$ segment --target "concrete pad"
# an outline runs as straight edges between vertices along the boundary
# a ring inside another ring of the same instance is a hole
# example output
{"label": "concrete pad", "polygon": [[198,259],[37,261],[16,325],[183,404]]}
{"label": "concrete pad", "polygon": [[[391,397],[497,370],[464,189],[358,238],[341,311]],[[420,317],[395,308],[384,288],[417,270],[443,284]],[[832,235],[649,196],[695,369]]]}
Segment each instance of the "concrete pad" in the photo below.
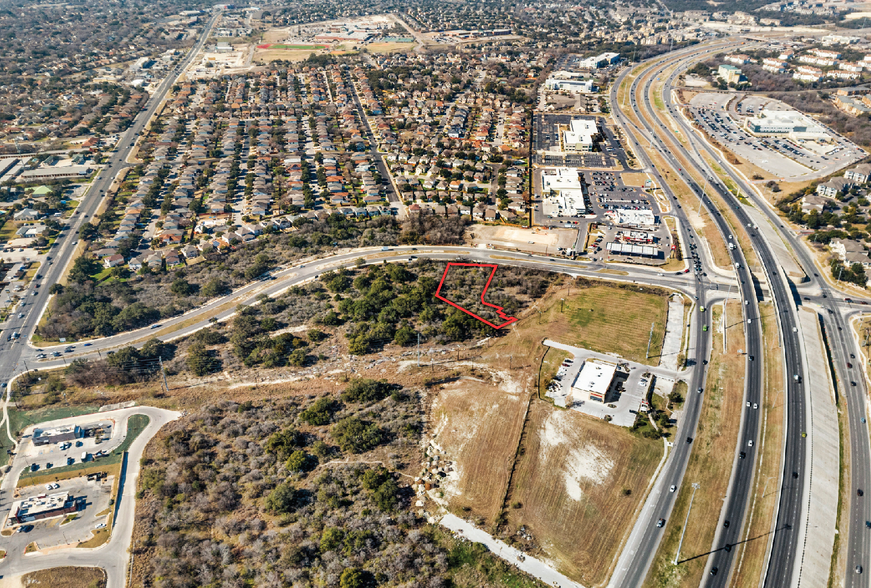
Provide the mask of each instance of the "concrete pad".
{"label": "concrete pad", "polygon": [[760,232],[770,246],[776,258],[787,275],[792,278],[803,279],[806,275],[802,268],[795,259],[794,255],[765,215],[755,207],[745,205],[744,209],[753,220],[754,225],[758,226]]}
{"label": "concrete pad", "polygon": [[806,396],[809,396],[808,417],[808,444],[810,461],[806,525],[804,532],[803,553],[799,570],[793,577],[792,587],[827,587],[836,531],[840,463],[839,456],[839,429],[833,388],[827,362],[817,313],[805,307],[799,309],[798,315],[800,320],[807,364]]}
{"label": "concrete pad", "polygon": [[660,359],[660,364],[663,368],[677,372],[679,368],[677,359],[682,350],[682,346],[684,322],[684,312],[683,297],[679,295],[674,295],[669,298],[665,338],[664,337]]}

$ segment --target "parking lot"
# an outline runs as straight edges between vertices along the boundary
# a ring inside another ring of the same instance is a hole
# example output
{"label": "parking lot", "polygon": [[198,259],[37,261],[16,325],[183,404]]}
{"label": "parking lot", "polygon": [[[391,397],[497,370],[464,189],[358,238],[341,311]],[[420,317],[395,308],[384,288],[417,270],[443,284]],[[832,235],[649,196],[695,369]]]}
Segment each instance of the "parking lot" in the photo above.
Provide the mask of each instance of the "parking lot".
{"label": "parking lot", "polygon": [[[585,239],[591,223],[598,225],[595,230],[602,238],[591,238],[586,254],[589,259],[596,261],[616,261],[657,265],[663,264],[670,254],[671,236],[666,225],[661,222],[659,205],[654,197],[639,187],[627,186],[622,181],[621,172],[585,170],[580,173],[586,194],[587,215],[573,216],[554,215],[558,210],[545,198],[540,197],[541,169],[535,169],[533,180],[539,205],[534,209],[534,221],[536,225],[557,227],[576,228],[579,232],[575,250],[582,253]],[[658,247],[660,254],[654,257],[628,256],[624,254],[610,254],[605,245],[615,240],[618,234],[636,230],[651,233],[650,242],[643,244]],[[660,221],[654,226],[647,227],[635,226],[617,226],[605,214],[616,209],[651,211]]]}
{"label": "parking lot", "polygon": [[606,119],[599,118],[599,127],[601,134],[601,140],[598,145],[599,150],[591,152],[561,152],[559,125],[568,126],[573,119],[584,119],[591,120],[597,117],[567,114],[547,114],[537,113],[534,117],[533,126],[533,149],[535,153],[533,163],[551,167],[602,168],[615,168],[621,163],[626,167],[625,154],[618,140],[606,123]]}
{"label": "parking lot", "polygon": [[688,111],[697,125],[707,134],[738,157],[750,162],[777,177],[784,179],[822,177],[863,158],[866,153],[848,141],[832,133],[827,140],[796,139],[785,136],[755,136],[744,129],[745,121],[762,110],[793,111],[787,105],[764,97],[729,94],[703,94],[692,97]]}
{"label": "parking lot", "polygon": [[[556,377],[546,392],[546,396],[554,400],[555,405],[572,409],[602,419],[610,417],[610,423],[629,428],[634,422],[637,414],[653,385],[654,380],[658,380],[657,385],[659,390],[671,391],[679,374],[670,371],[620,359],[585,349],[562,344],[545,339],[545,345],[573,353],[573,358],[565,361],[559,369]],[[617,394],[606,403],[577,399],[573,397],[571,388],[587,359],[599,359],[620,364],[612,387],[618,390]]]}
{"label": "parking lot", "polygon": [[25,437],[20,450],[20,455],[25,458],[28,469],[33,472],[40,471],[49,471],[54,468],[82,462],[83,454],[86,461],[93,461],[99,459],[99,455],[108,453],[122,442],[115,433],[115,423],[111,420],[95,420],[93,424],[100,424],[108,434],[100,438],[93,436],[86,437],[65,442],[39,446],[26,442],[28,436]]}
{"label": "parking lot", "polygon": [[[7,552],[16,551],[23,552],[29,543],[36,542],[40,549],[73,544],[90,539],[92,532],[105,526],[109,512],[114,476],[88,481],[86,477],[75,478],[58,482],[59,487],[49,491],[44,485],[22,487],[12,496],[3,496],[0,506],[3,510],[4,529],[14,529],[14,535],[4,538],[4,548]],[[41,494],[51,494],[67,491],[77,507],[75,513],[22,524],[17,523],[10,518],[12,504],[17,501],[35,497]],[[68,518],[73,520],[62,525]]]}

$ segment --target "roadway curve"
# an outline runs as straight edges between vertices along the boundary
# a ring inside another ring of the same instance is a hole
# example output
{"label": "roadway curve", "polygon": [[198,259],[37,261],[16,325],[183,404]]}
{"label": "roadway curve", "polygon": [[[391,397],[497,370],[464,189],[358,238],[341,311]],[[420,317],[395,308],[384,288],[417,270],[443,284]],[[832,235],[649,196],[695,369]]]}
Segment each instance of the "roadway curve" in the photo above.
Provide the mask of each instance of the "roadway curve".
{"label": "roadway curve", "polygon": [[[208,22],[196,43],[185,58],[161,84],[147,102],[145,108],[138,114],[129,128],[122,134],[117,149],[113,152],[79,204],[73,217],[64,232],[60,233],[49,253],[52,259],[39,269],[44,278],[34,281],[42,286],[38,289],[26,291],[22,301],[29,304],[20,310],[25,316],[20,319],[11,314],[4,332],[20,332],[22,338],[17,341],[8,341],[6,337],[0,338],[0,382],[9,382],[17,374],[25,370],[24,363],[28,358],[26,347],[22,342],[30,340],[43,313],[47,309],[50,298],[49,287],[62,279],[68,265],[74,262],[79,230],[86,222],[90,222],[119,173],[130,165],[127,160],[140,133],[150,121],[181,73],[189,66],[206,41],[212,28],[220,16],[219,11]],[[6,405],[10,397],[7,390],[6,401],[3,405],[3,420],[8,424]],[[30,294],[35,291],[36,297]]]}

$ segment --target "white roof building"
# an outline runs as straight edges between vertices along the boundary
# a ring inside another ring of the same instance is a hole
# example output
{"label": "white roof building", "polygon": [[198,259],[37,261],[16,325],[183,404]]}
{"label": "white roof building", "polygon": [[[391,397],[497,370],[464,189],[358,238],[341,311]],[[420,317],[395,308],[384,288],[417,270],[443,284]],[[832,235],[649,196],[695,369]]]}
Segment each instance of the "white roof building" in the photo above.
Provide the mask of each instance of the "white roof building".
{"label": "white roof building", "polygon": [[752,117],[748,117],[745,121],[745,129],[754,134],[778,134],[787,135],[794,140],[809,139],[830,139],[829,135],[824,128],[812,119],[796,111],[778,111],[766,109]]}
{"label": "white roof building", "polygon": [[542,194],[556,204],[560,210],[560,216],[586,215],[586,209],[583,189],[577,169],[562,167],[560,168],[547,168],[542,170]]}
{"label": "white roof building", "polygon": [[592,151],[594,147],[599,131],[595,120],[577,119],[573,119],[570,124],[570,130],[564,131],[564,151]]}
{"label": "white roof building", "polygon": [[603,402],[607,402],[607,394],[610,388],[617,368],[616,364],[597,359],[587,359],[571,387],[574,395],[579,395],[584,399],[588,399],[592,401]]}

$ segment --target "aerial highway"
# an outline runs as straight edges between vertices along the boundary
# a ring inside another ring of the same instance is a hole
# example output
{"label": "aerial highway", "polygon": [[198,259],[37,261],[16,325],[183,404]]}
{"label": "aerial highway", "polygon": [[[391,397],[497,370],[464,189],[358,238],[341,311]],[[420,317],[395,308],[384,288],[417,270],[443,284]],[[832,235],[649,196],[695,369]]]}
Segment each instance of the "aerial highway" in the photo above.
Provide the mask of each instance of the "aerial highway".
{"label": "aerial highway", "polygon": [[[707,199],[705,188],[696,184],[682,163],[670,155],[678,151],[708,180],[708,184],[734,212],[741,226],[746,228],[751,244],[761,264],[776,308],[787,373],[787,437],[779,516],[790,516],[789,521],[777,527],[773,544],[785,546],[779,565],[785,570],[793,571],[799,550],[798,539],[805,485],[795,481],[805,481],[806,453],[802,435],[806,430],[806,417],[804,409],[803,364],[797,332],[797,318],[794,301],[783,273],[769,246],[739,202],[720,181],[704,159],[685,147],[655,112],[651,98],[652,87],[656,77],[679,62],[673,60],[662,64],[648,77],[640,98],[652,124],[649,130],[660,140],[659,145],[678,173],[703,199]],[[733,523],[727,528],[719,525],[707,570],[718,572],[705,580],[708,586],[728,586],[734,555],[731,546],[740,542],[753,480],[754,462],[749,459],[736,462],[721,519]],[[746,399],[752,402],[761,401],[762,370],[758,361],[748,364]],[[746,414],[737,451],[748,451],[747,442],[758,437],[759,425],[758,411]],[[759,324],[748,332],[748,349],[755,339],[757,349],[762,336]],[[718,224],[727,224],[714,203],[710,202],[708,209]],[[695,149],[694,134],[690,132],[687,139]],[[698,58],[692,55],[681,61],[694,63]],[[741,281],[753,282],[748,271]],[[663,136],[670,138],[668,147],[660,141]],[[636,109],[645,124],[650,122]],[[784,575],[776,580],[782,583]],[[632,93],[633,107],[636,98]],[[755,293],[751,302],[755,305]],[[789,378],[794,374],[798,379]]]}
{"label": "aerial highway", "polygon": [[[659,140],[660,128],[655,127],[647,120],[638,105],[639,82],[646,77],[643,72],[630,83],[630,106],[636,113],[643,128],[636,127],[621,109],[616,93],[629,71],[625,71],[614,83],[611,96],[612,112],[627,138],[633,142],[633,149],[646,169],[656,178],[658,185],[663,187],[677,211],[683,209],[668,187],[667,183],[645,152],[642,143],[655,144],[657,149],[676,174],[683,166]],[[754,282],[739,246],[731,252],[739,284],[739,293],[744,304],[744,316],[746,323],[746,358],[745,400],[755,404],[761,402],[761,363],[750,359],[761,357],[761,327]],[[754,469],[756,446],[750,446],[750,442],[758,438],[759,412],[751,410],[743,412],[731,484],[749,487]],[[649,530],[633,551],[633,556],[624,573],[610,582],[614,586],[638,586],[643,583],[660,542],[661,532],[650,524]],[[737,237],[719,213],[715,205],[689,177],[683,176],[684,180],[701,199],[700,205],[706,208],[725,242]],[[732,548],[739,540],[741,524],[729,525],[722,538],[721,552],[731,558]],[[659,497],[659,505],[655,508],[661,518],[669,518],[676,495],[663,493]],[[729,508],[721,517],[722,522],[743,520],[743,499],[741,493],[730,492],[730,496],[738,495],[733,501],[740,502],[741,512]],[[669,56],[660,67],[664,67],[679,57],[692,56],[713,49],[694,47]],[[711,566],[714,581],[728,577],[728,560],[722,566]],[[674,465],[679,469],[678,488],[690,456],[689,451],[680,456],[682,463]],[[649,99],[648,87],[643,87],[642,100]],[[652,108],[646,103],[647,112],[653,112]],[[737,455],[742,451],[746,457],[742,459]],[[638,524],[645,525],[647,521],[641,520]],[[717,575],[721,568],[725,573]]]}
{"label": "aerial highway", "polygon": [[[747,179],[728,165],[723,165],[724,170],[738,187],[769,220],[782,239],[787,243],[807,276],[807,280],[795,285],[796,293],[791,295],[793,305],[801,305],[804,299],[823,308],[823,322],[837,376],[838,395],[846,400],[850,445],[849,461],[851,482],[845,499],[850,501],[849,532],[845,548],[849,554],[845,580],[847,586],[869,586],[868,574],[859,572],[867,567],[871,553],[871,534],[866,527],[866,521],[871,520],[871,506],[857,492],[868,489],[871,481],[871,446],[869,442],[865,399],[867,391],[860,359],[854,367],[851,361],[860,356],[854,340],[848,335],[849,331],[838,301],[844,295],[835,293],[820,276],[809,249],[784,223],[775,210],[753,188]],[[777,586],[787,576],[794,573],[798,551],[793,544],[798,526],[807,523],[800,520],[803,495],[801,485],[788,483],[789,476],[796,470],[795,455],[784,464],[781,500],[766,585]],[[671,91],[677,75],[694,63],[683,63],[670,74],[663,87],[663,98],[673,118],[693,144],[695,159],[702,160],[699,150],[719,160],[719,154],[695,133],[684,117],[680,116]],[[792,410],[787,452],[802,444],[801,430],[795,430]],[[744,210],[733,198],[728,198],[735,210]],[[800,410],[791,400],[789,408]]]}

